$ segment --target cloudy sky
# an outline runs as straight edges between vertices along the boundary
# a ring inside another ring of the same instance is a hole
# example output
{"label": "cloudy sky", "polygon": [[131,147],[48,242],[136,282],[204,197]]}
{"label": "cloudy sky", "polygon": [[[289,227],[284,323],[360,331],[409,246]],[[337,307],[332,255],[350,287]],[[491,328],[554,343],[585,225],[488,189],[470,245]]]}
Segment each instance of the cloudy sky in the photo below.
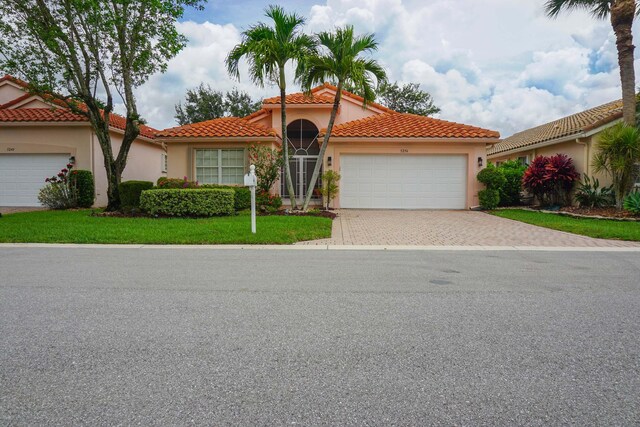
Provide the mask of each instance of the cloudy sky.
{"label": "cloudy sky", "polygon": [[[286,0],[277,3],[307,17],[306,30],[311,33],[347,23],[353,24],[358,32],[374,32],[381,46],[375,56],[385,67],[392,81],[419,83],[422,89],[431,93],[442,111],[438,117],[497,130],[504,136],[621,97],[614,36],[607,21],[597,21],[583,11],[565,14],[554,20],[547,19],[543,11],[544,0],[332,0],[298,1]],[[257,88],[242,73],[240,82],[229,79],[223,61],[231,48],[239,42],[241,32],[253,23],[263,20],[263,11],[268,1],[245,1],[211,0],[202,12],[190,10],[179,24],[179,30],[189,38],[188,46],[170,63],[166,73],[155,76],[138,91],[139,110],[151,125],[157,128],[175,126],[173,105],[182,99],[186,90],[204,82],[219,90],[227,90],[235,86],[250,92],[255,98],[276,95],[276,87]],[[289,84],[289,91],[299,90],[294,84]]]}

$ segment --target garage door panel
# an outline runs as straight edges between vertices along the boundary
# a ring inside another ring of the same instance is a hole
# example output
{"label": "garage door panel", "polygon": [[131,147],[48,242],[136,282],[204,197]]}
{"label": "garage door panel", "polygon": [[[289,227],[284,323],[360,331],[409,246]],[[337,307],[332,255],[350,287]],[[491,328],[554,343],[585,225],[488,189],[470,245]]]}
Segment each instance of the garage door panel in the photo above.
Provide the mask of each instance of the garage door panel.
{"label": "garage door panel", "polygon": [[349,155],[341,155],[341,182],[340,201],[343,208],[423,209],[464,209],[466,205],[466,177],[467,160],[465,155]]}
{"label": "garage door panel", "polygon": [[70,154],[2,154],[0,158],[0,206],[40,206],[37,197],[40,189],[46,184],[44,179],[56,175],[68,162]]}

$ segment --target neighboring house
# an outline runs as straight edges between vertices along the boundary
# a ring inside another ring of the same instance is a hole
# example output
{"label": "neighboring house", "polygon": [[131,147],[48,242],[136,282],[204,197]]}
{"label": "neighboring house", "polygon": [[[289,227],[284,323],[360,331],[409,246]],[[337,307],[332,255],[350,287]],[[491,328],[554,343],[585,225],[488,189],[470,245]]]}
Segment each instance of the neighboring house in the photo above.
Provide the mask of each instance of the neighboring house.
{"label": "neighboring house", "polygon": [[[57,174],[68,162],[70,157],[75,157],[75,168],[93,171],[96,185],[96,206],[105,206],[107,202],[107,182],[102,151],[87,119],[28,92],[26,83],[10,76],[5,76],[0,79],[0,206],[39,206],[37,196],[39,191],[45,184],[45,179]],[[132,145],[122,180],[133,179],[155,181],[166,173],[166,152],[162,143],[155,139],[156,130],[146,126],[141,126],[141,134]],[[124,132],[125,120],[122,116],[111,114],[111,133],[113,149],[117,156]]]}
{"label": "neighboring house", "polygon": [[515,134],[507,138],[490,148],[487,154],[490,162],[498,163],[508,160],[517,160],[527,165],[537,156],[548,156],[560,153],[564,153],[573,159],[577,171],[581,174],[586,173],[589,177],[594,176],[600,180],[601,185],[610,185],[612,180],[604,173],[596,174],[593,170],[592,162],[598,146],[598,138],[603,131],[622,120],[622,100],[612,102],[589,109]]}
{"label": "neighboring house", "polygon": [[[334,202],[334,207],[405,209],[431,208],[440,209],[465,209],[478,205],[477,192],[482,188],[475,175],[486,163],[486,147],[499,141],[498,132],[417,115],[398,113],[374,102],[363,108],[362,97],[343,91],[341,104],[329,145],[322,164],[324,170],[333,169],[341,174],[339,197]],[[247,148],[252,144],[266,144],[273,147],[281,146],[280,97],[264,99],[262,109],[244,118],[223,118],[167,129],[157,134],[158,139],[168,145],[168,177],[187,177],[202,183],[241,184],[248,167]],[[324,131],[327,127],[336,89],[335,85],[325,84],[313,89],[310,98],[299,92],[286,96],[288,135],[295,195],[299,201],[304,195],[318,157]],[[281,181],[273,191],[288,198],[285,186]]]}

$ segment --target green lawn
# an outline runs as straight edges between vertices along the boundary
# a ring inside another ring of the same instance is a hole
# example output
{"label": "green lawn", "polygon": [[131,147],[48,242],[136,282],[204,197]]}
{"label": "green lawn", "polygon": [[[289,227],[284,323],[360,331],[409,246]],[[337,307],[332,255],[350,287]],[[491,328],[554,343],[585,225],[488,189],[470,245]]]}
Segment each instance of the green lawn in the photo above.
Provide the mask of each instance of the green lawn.
{"label": "green lawn", "polygon": [[640,222],[622,221],[581,218],[576,218],[553,214],[538,212],[516,209],[506,209],[489,212],[496,216],[512,219],[535,225],[553,229],[596,238],[612,239],[634,241],[640,241]]}
{"label": "green lawn", "polygon": [[91,216],[91,209],[77,211],[43,211],[9,214],[0,217],[0,242],[61,243],[149,244],[288,244],[300,241],[331,237],[332,220],[326,218],[307,216],[257,216],[257,234],[253,235],[250,230],[250,216],[245,211],[237,216],[200,219],[165,219],[101,217]]}

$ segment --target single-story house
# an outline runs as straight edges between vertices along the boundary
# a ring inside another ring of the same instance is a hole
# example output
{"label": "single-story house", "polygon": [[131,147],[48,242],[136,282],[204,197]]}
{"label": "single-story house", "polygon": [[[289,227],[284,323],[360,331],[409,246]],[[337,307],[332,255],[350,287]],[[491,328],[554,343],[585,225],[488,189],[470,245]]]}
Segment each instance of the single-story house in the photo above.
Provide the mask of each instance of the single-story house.
{"label": "single-story house", "polygon": [[[395,112],[374,102],[363,107],[363,98],[343,90],[341,104],[327,151],[323,159],[318,159],[320,146],[329,118],[337,88],[329,83],[313,88],[309,97],[300,92],[287,95],[287,129],[295,196],[299,201],[303,198],[316,162],[321,161],[323,170],[333,169],[341,174],[339,197],[334,202],[335,208],[436,209],[466,209],[478,205],[477,193],[482,187],[476,179],[476,174],[486,163],[486,148],[499,142],[499,132],[427,117]],[[282,146],[281,133],[280,97],[264,99],[261,109],[246,117],[226,117],[163,130],[157,133],[157,139],[167,145],[169,177],[187,177],[200,183],[241,184],[248,167],[247,148],[252,144],[265,144],[272,147]],[[272,192],[283,195],[286,204],[289,194],[281,181]]]}
{"label": "single-story house", "polygon": [[599,137],[603,131],[622,120],[622,100],[617,100],[517,133],[503,140],[489,149],[487,154],[489,161],[498,164],[507,160],[516,160],[528,165],[537,155],[549,156],[562,152],[572,158],[578,173],[597,178],[603,186],[611,185],[611,179],[606,173],[594,173],[592,162],[597,151]]}
{"label": "single-story house", "polygon": [[[0,206],[40,206],[37,198],[38,192],[45,184],[45,179],[56,174],[74,157],[76,168],[90,170],[94,175],[96,187],[96,206],[105,206],[107,202],[107,181],[102,152],[88,119],[28,92],[26,83],[11,76],[0,77]],[[123,180],[147,180],[155,182],[160,176],[166,175],[166,150],[162,143],[155,138],[156,129],[141,125],[141,134],[133,143],[129,153],[127,165],[123,174]],[[111,135],[114,152],[118,152],[124,132],[125,118],[112,113],[111,120]]]}

